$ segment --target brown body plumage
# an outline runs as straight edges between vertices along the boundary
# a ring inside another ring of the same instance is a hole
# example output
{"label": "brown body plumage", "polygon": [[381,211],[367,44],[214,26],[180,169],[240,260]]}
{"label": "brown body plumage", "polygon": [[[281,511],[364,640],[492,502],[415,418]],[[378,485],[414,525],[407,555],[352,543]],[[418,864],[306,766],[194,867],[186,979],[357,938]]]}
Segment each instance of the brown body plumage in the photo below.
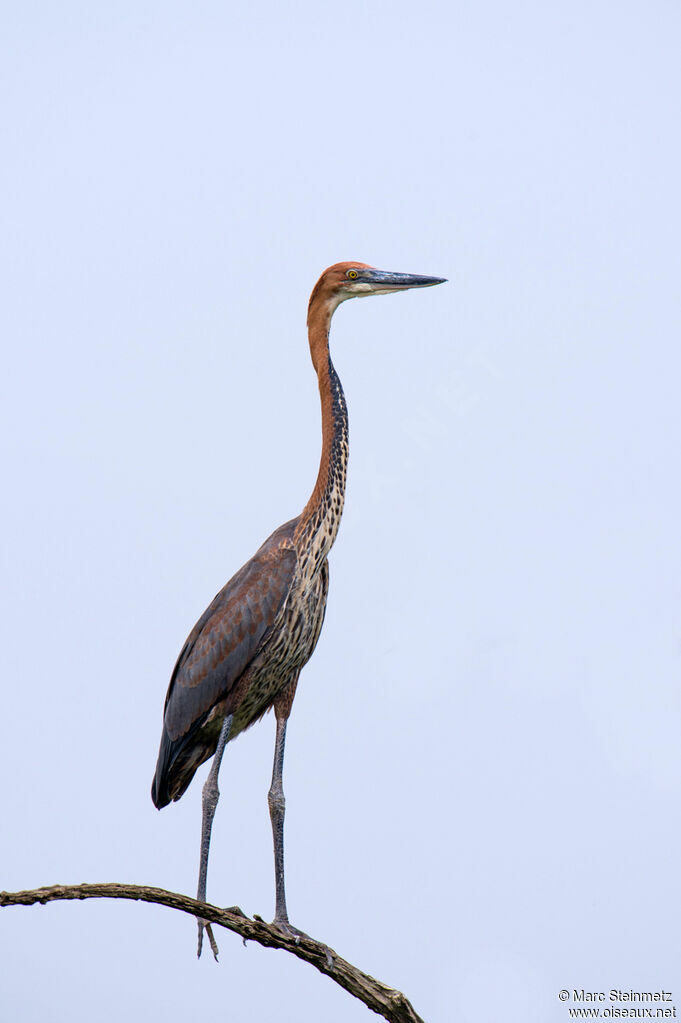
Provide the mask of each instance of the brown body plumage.
{"label": "brown body plumage", "polygon": [[329,326],[336,307],[348,298],[440,283],[439,278],[384,273],[361,263],[339,263],[324,272],[312,292],[307,316],[311,358],[318,377],[322,418],[322,453],[315,488],[301,515],[277,529],[217,595],[192,630],[178,658],[167,693],[160,749],[152,790],[152,799],[159,809],[182,796],[199,765],[217,752],[216,761],[204,791],[204,831],[199,899],[205,897],[205,873],[212,817],[217,799],[217,772],[224,745],[274,706],[277,718],[277,740],[270,808],[274,832],[278,923],[288,926],[283,888],[283,792],[281,784],[285,727],[301,669],[314,651],[324,619],[328,587],[328,554],[337,534],[344,502],[348,448],[348,419],[344,394],[329,354]]}
{"label": "brown body plumage", "polygon": [[343,390],[330,358],[328,339],[330,319],[335,307],[318,284],[310,299],[308,325],[311,355],[318,377],[322,411],[322,455],[315,489],[301,515],[278,528],[239,572],[221,590],[190,633],[174,669],[166,699],[162,740],[152,791],[153,802],[159,808],[183,795],[199,765],[214,754],[224,716],[234,714],[229,741],[267,712],[282,689],[295,689],[299,673],[313,652],[323,624],[328,590],[328,553],[336,537],[343,508],[348,454],[348,417]]}

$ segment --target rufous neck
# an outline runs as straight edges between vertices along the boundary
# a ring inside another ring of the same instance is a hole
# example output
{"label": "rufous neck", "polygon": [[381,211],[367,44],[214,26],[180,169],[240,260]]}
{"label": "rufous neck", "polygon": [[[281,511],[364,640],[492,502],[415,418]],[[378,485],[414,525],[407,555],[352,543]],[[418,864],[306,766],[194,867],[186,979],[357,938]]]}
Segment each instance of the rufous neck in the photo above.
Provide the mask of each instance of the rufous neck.
{"label": "rufous neck", "polygon": [[307,543],[317,535],[325,556],[337,535],[344,499],[348,452],[348,424],[347,409],[341,384],[330,357],[329,346],[329,328],[335,306],[328,302],[316,306],[311,303],[308,315],[308,333],[311,357],[318,378],[321,406],[322,432],[322,448],[318,475],[313,492],[301,516],[299,531],[305,534]]}
{"label": "rufous neck", "polygon": [[329,336],[331,321],[336,305],[327,299],[315,301],[314,296],[309,305],[307,321],[309,346],[313,365],[320,381],[329,355]]}

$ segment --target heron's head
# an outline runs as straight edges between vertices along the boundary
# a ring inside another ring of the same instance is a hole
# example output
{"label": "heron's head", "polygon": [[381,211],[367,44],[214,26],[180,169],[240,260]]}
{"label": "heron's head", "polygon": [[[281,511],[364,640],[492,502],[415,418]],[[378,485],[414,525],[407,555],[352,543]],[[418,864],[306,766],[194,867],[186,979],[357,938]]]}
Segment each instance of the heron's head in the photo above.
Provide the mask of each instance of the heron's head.
{"label": "heron's head", "polygon": [[327,306],[329,312],[333,312],[339,304],[350,298],[389,293],[415,288],[427,287],[446,282],[445,278],[383,271],[363,263],[355,262],[340,262],[326,269],[322,274],[313,290],[310,301],[310,308],[318,304]]}

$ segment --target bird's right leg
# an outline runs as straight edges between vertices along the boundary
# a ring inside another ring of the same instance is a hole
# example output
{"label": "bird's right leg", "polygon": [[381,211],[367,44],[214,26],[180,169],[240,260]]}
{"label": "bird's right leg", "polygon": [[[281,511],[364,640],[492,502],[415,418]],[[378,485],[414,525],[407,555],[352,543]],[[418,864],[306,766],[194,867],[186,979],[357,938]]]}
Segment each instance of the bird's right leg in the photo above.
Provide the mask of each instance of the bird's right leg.
{"label": "bird's right leg", "polygon": [[[298,942],[300,938],[309,938],[308,934],[291,925],[288,918],[285,890],[284,855],[284,832],[285,801],[282,780],[286,727],[296,689],[299,671],[289,684],[275,700],[274,705],[276,720],[276,734],[272,781],[268,796],[268,800],[273,833],[275,872],[275,892],[276,902],[275,917],[272,923],[277,929]],[[329,968],[333,970],[333,959],[335,952],[324,945]]]}
{"label": "bird's right leg", "polygon": [[[209,851],[213,819],[219,798],[218,775],[224,750],[229,736],[234,715],[229,714],[225,716],[220,733],[211,769],[202,790],[202,826],[199,879],[198,885],[197,900],[206,903],[206,886]],[[217,960],[218,950],[212,931],[211,925],[205,921],[198,919],[198,947],[197,956],[201,957],[203,938],[203,931],[205,927],[215,957]]]}
{"label": "bird's right leg", "polygon": [[273,924],[285,934],[296,937],[308,937],[289,923],[285,892],[284,849],[284,830],[285,800],[282,781],[286,727],[297,685],[299,673],[297,671],[293,678],[277,697],[274,702],[276,722],[276,734],[274,760],[271,786],[268,795],[268,799],[273,835],[275,871],[275,886],[276,906]]}

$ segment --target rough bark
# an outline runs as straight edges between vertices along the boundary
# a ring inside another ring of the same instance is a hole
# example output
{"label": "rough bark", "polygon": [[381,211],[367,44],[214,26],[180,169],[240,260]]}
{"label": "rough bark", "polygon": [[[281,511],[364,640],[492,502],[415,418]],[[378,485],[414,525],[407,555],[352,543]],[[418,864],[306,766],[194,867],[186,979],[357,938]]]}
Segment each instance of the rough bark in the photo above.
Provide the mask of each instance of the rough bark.
{"label": "rough bark", "polygon": [[405,996],[360,970],[339,956],[325,944],[306,936],[290,937],[257,916],[252,919],[244,915],[238,907],[223,909],[210,904],[203,904],[192,898],[155,887],[111,883],[93,884],[84,883],[76,885],[57,885],[19,892],[0,892],[0,906],[43,904],[56,900],[70,900],[94,898],[119,898],[160,904],[192,915],[235,932],[245,940],[253,940],[265,947],[283,949],[312,965],[366,1005],[370,1009],[392,1023],[423,1023]]}

